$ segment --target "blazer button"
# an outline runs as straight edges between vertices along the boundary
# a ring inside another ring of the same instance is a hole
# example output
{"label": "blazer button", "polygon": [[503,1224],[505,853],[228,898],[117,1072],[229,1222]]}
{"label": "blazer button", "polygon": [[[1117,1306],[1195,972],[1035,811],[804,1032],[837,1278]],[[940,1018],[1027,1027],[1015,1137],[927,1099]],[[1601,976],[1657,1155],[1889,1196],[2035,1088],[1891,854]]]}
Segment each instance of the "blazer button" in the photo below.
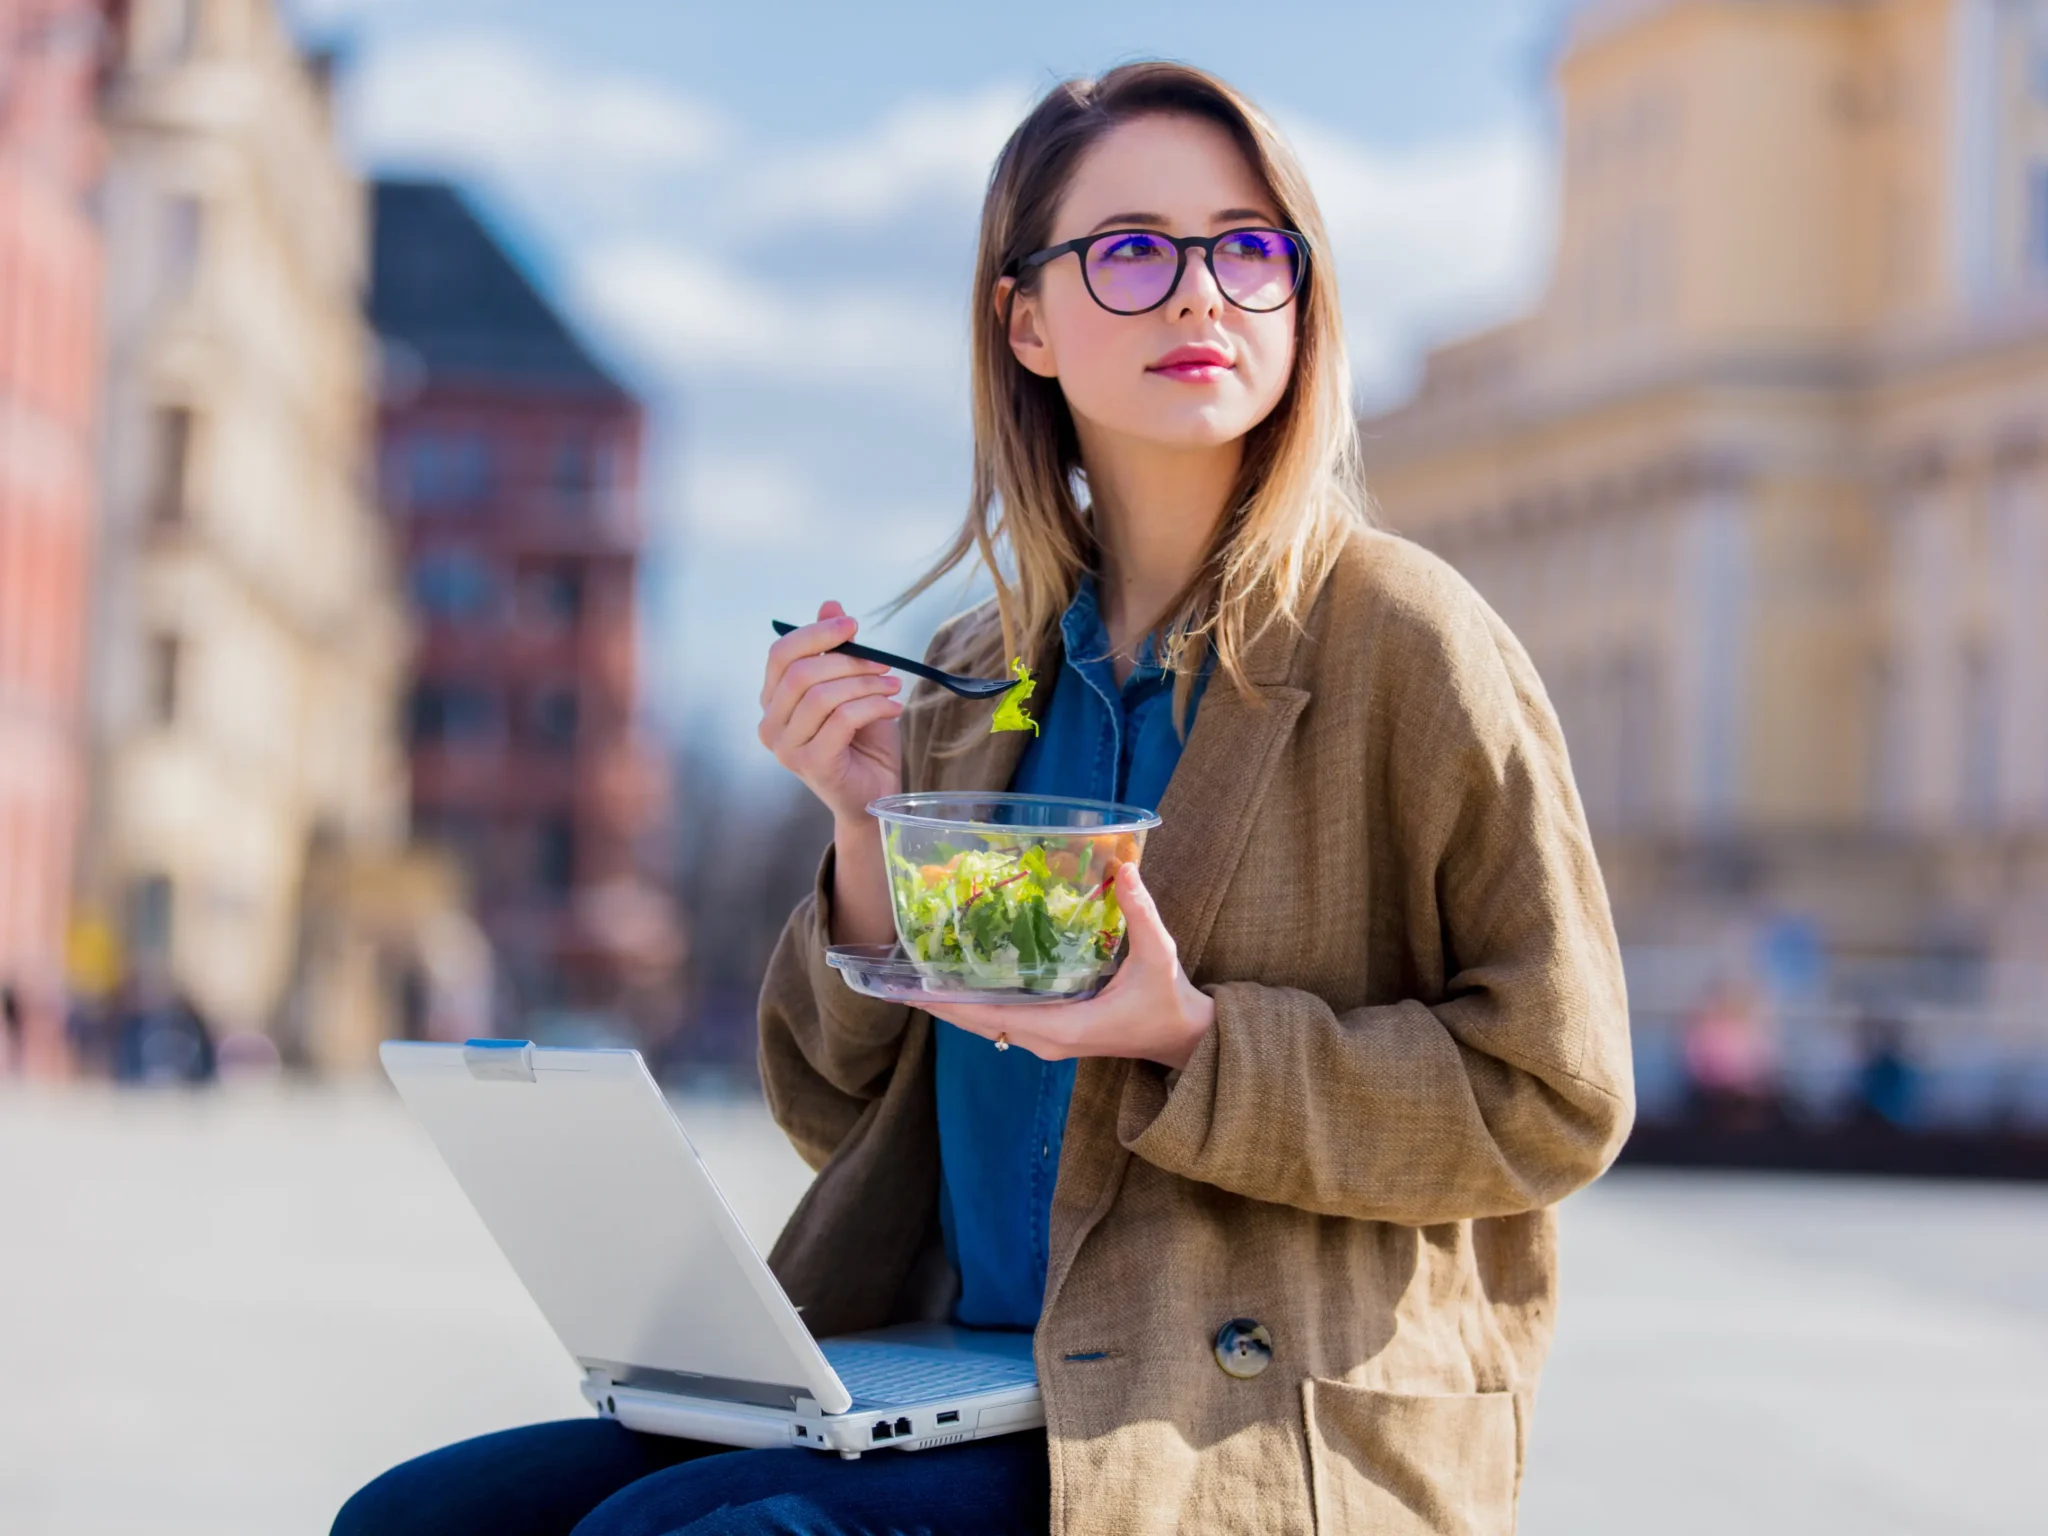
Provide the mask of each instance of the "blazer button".
{"label": "blazer button", "polygon": [[1260,1375],[1271,1363],[1273,1351],[1270,1334],[1264,1325],[1253,1319],[1237,1318],[1225,1323],[1217,1332],[1214,1343],[1215,1358],[1223,1371],[1234,1378],[1249,1379]]}

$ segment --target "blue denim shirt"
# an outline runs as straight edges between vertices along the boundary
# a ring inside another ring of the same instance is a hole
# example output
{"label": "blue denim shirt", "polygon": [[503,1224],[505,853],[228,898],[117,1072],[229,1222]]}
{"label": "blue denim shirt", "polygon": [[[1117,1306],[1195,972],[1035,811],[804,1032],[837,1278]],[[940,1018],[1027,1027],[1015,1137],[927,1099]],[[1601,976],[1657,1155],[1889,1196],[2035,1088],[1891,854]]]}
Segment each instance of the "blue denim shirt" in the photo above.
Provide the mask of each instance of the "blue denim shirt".
{"label": "blue denim shirt", "polygon": [[[936,1031],[935,1063],[942,1178],[940,1215],[947,1251],[962,1280],[955,1320],[970,1326],[1033,1329],[1041,1313],[1048,1260],[1050,1211],[1076,1063],[1045,1063],[1022,1049],[998,1053],[988,1041],[942,1022]],[[1149,637],[1139,653],[1139,665],[1120,689],[1115,681],[1094,581],[1085,577],[1061,623],[1065,655],[1037,736],[1025,749],[1010,786],[1012,791],[1105,799],[1156,809],[1182,752],[1172,719],[1172,679],[1160,669]]]}

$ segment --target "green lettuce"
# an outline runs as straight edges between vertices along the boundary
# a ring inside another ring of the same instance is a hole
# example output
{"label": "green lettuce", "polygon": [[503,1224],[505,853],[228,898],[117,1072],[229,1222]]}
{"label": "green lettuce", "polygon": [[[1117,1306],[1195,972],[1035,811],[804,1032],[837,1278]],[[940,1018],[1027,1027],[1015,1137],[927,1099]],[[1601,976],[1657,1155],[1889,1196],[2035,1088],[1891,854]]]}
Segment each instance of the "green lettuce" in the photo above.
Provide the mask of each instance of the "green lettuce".
{"label": "green lettuce", "polygon": [[1072,879],[1053,868],[1041,843],[957,850],[944,865],[916,865],[899,852],[900,828],[891,827],[887,845],[890,885],[901,937],[910,956],[964,984],[979,988],[1060,993],[1077,991],[1093,981],[1120,943],[1125,925],[1108,872],[1113,863],[1088,842]]}
{"label": "green lettuce", "polygon": [[1011,665],[1012,673],[1018,680],[1001,698],[995,711],[990,732],[1030,730],[1037,735],[1040,727],[1025,711],[1024,702],[1035,690],[1035,681],[1021,657],[1015,657]]}

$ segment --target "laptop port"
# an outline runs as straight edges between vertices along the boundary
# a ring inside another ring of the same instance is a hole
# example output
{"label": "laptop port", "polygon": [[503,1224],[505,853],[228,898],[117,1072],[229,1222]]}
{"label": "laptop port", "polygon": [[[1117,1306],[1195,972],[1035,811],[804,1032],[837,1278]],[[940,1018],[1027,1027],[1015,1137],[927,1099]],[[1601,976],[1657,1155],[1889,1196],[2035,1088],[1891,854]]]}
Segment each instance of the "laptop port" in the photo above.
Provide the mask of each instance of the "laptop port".
{"label": "laptop port", "polygon": [[910,1420],[906,1417],[900,1417],[895,1421],[894,1432],[897,1437],[908,1437],[912,1432]]}
{"label": "laptop port", "polygon": [[955,1424],[959,1422],[960,1415],[958,1410],[946,1410],[937,1414],[936,1422],[941,1425]]}
{"label": "laptop port", "polygon": [[892,1428],[887,1420],[876,1422],[871,1433],[872,1440],[878,1442],[892,1438]]}

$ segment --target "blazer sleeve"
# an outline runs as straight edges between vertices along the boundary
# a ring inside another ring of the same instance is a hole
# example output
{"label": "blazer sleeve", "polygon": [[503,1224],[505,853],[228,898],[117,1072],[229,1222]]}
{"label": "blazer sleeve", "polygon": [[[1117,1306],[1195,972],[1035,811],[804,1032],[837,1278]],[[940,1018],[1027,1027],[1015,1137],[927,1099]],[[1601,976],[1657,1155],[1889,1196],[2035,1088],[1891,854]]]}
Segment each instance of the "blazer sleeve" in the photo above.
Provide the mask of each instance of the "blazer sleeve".
{"label": "blazer sleeve", "polygon": [[768,963],[759,1003],[759,1066],[768,1105],[778,1124],[813,1170],[821,1168],[851,1130],[868,1103],[886,1088],[911,1011],[908,1007],[854,992],[826,961],[835,853],[827,846],[812,889],[789,917]]}
{"label": "blazer sleeve", "polygon": [[[758,1008],[758,1062],[768,1106],[780,1127],[811,1166],[820,1169],[847,1136],[869,1103],[887,1088],[912,1009],[854,992],[827,962],[835,856],[827,846],[812,889],[788,918],[765,972]],[[904,788],[922,781],[924,748],[936,729],[946,696],[934,685],[920,680],[911,689],[899,725]],[[955,662],[955,647],[973,632],[974,609],[941,625],[928,649],[927,660],[944,667]]]}
{"label": "blazer sleeve", "polygon": [[1407,625],[1389,693],[1397,726],[1386,772],[1387,808],[1411,944],[1439,954],[1442,995],[1338,1011],[1311,991],[1236,981],[1204,986],[1216,1005],[1215,1025],[1179,1074],[1135,1063],[1119,1105],[1119,1137],[1134,1154],[1172,1172],[1247,1196],[1338,1216],[1422,1225],[1523,1212],[1550,1204],[1596,1177],[1616,1156],[1634,1117],[1625,985],[1612,920],[1557,722],[1525,651],[1469,588],[1444,621]]}

